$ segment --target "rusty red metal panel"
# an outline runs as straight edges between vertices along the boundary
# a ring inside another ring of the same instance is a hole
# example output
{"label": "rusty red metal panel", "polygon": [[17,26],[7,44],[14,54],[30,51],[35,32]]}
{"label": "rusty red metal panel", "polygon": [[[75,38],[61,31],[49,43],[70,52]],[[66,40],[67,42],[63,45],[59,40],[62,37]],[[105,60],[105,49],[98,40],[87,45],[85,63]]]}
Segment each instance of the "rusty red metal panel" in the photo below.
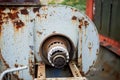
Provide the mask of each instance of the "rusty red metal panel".
{"label": "rusty red metal panel", "polygon": [[93,5],[94,1],[92,0],[87,0],[86,11],[87,16],[92,20],[93,20]]}
{"label": "rusty red metal panel", "polygon": [[[103,46],[115,53],[120,56],[120,48],[119,50],[120,46],[120,42],[117,41],[105,36],[107,34],[103,35],[99,34],[101,45],[102,46]],[[86,7],[87,5],[86,12],[87,16],[91,18],[93,21],[93,7],[94,1],[92,0],[87,0],[87,4]],[[97,14],[97,13],[96,12],[96,14]],[[101,17],[102,17],[102,16],[101,15]],[[110,18],[109,17],[109,19],[110,19]],[[105,28],[105,27],[104,26],[104,28]]]}
{"label": "rusty red metal panel", "polygon": [[115,53],[120,56],[120,43],[115,40],[111,39],[100,34],[99,34],[101,46],[105,47]]}

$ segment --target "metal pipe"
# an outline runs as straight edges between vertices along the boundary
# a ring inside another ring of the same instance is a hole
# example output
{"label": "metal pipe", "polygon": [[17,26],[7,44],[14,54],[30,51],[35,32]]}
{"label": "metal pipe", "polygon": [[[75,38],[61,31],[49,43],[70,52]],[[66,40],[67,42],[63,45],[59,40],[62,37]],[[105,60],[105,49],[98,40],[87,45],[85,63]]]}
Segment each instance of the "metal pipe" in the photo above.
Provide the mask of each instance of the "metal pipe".
{"label": "metal pipe", "polygon": [[2,80],[5,74],[16,71],[23,70],[29,68],[26,66],[22,67],[14,68],[6,70],[0,74],[0,80]]}

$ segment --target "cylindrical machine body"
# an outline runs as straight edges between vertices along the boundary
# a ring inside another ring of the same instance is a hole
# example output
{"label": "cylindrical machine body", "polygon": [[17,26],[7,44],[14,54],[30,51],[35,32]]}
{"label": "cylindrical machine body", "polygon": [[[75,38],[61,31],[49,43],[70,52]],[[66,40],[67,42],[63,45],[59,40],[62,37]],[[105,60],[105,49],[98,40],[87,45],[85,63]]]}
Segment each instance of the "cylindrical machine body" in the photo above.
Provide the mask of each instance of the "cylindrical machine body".
{"label": "cylindrical machine body", "polygon": [[[2,67],[0,71],[5,69],[10,68],[18,67],[27,65],[29,68],[17,74],[14,74],[21,79],[28,80],[32,80],[34,75],[34,69],[33,67],[34,63],[39,63],[37,62],[43,61],[45,64],[53,66],[57,68],[61,68],[65,66],[67,63],[73,59],[78,59],[78,63],[82,68],[82,72],[87,73],[93,64],[96,60],[99,49],[99,43],[98,34],[94,24],[92,22],[86,15],[84,15],[76,9],[72,7],[60,5],[50,5],[52,6],[31,7],[0,7],[0,21],[1,19],[0,26],[0,57],[2,65]],[[24,72],[24,76],[20,76],[23,74]]]}

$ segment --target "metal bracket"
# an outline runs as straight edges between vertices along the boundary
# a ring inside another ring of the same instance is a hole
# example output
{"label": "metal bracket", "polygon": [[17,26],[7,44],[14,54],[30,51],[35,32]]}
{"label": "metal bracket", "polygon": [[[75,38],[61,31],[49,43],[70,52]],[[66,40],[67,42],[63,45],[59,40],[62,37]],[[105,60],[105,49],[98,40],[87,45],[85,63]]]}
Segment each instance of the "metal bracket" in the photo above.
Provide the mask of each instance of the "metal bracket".
{"label": "metal bracket", "polygon": [[41,61],[38,65],[38,73],[37,78],[33,79],[36,80],[88,80],[84,77],[81,76],[83,75],[81,75],[79,70],[76,65],[74,61],[71,61],[69,64],[71,71],[74,77],[60,78],[46,78],[45,71],[45,64],[42,62]]}

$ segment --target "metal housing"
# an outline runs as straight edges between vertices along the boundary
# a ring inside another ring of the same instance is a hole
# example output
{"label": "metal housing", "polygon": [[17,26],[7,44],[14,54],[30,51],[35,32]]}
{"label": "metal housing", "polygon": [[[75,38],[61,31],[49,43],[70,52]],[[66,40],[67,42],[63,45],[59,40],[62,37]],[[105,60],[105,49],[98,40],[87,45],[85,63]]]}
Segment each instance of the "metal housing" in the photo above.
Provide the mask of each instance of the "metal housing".
{"label": "metal housing", "polygon": [[40,56],[40,48],[44,40],[50,36],[55,35],[61,35],[67,37],[72,42],[73,48],[73,57],[72,59],[78,58],[78,63],[81,67],[82,73],[83,71],[85,75],[94,64],[97,58],[97,56],[99,49],[99,43],[98,34],[95,26],[91,20],[85,15],[84,16],[81,12],[74,8],[67,6],[59,5],[50,5],[52,6],[32,7],[0,7],[0,61],[2,62],[2,66],[3,66],[0,71],[4,70],[8,68],[11,68],[23,66],[28,66],[29,68],[14,74],[18,76],[18,78],[26,80],[31,80],[35,77],[33,72],[34,70],[33,66],[35,62],[34,60],[35,58],[36,62],[42,61],[41,57]]}

